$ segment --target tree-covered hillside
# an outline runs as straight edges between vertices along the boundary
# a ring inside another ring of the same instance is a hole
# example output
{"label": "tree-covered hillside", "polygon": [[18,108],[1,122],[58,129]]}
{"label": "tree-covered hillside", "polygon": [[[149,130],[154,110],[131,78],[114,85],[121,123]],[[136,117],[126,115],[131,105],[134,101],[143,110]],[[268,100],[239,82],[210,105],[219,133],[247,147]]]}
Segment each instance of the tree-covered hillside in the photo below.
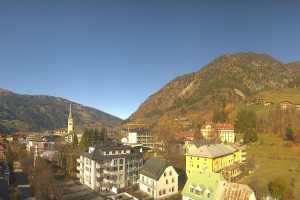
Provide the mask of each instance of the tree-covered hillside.
{"label": "tree-covered hillside", "polygon": [[72,110],[75,126],[78,128],[89,125],[96,125],[106,127],[111,127],[120,123],[121,119],[118,118],[98,110],[75,103],[62,98],[42,95],[22,95],[1,89],[0,92],[0,133],[11,133],[19,131],[38,131],[58,129],[66,126],[70,102],[72,105]]}

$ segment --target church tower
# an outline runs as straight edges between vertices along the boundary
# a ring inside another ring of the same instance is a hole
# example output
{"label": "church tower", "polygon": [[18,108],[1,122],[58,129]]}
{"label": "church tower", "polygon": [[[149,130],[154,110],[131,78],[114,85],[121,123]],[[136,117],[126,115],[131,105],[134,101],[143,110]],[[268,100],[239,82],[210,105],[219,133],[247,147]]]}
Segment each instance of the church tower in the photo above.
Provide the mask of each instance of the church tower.
{"label": "church tower", "polygon": [[74,128],[73,125],[72,109],[71,104],[70,103],[69,115],[68,118],[68,124],[67,133],[69,134],[73,133]]}

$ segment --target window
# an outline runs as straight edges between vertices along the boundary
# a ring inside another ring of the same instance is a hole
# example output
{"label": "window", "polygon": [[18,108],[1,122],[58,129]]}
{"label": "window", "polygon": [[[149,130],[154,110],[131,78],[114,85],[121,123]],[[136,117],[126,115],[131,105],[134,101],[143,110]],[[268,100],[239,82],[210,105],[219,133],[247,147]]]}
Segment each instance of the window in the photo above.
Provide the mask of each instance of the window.
{"label": "window", "polygon": [[173,193],[175,189],[174,188],[173,186],[171,190],[172,190],[172,191]]}
{"label": "window", "polygon": [[191,193],[194,193],[194,187],[193,186],[189,186],[191,187],[189,188]]}
{"label": "window", "polygon": [[175,182],[173,177],[172,179],[172,183],[174,183]]}
{"label": "window", "polygon": [[164,177],[166,177],[166,173],[164,173]]}
{"label": "window", "polygon": [[170,170],[169,175],[172,176],[172,171],[171,172]]}
{"label": "window", "polygon": [[168,179],[166,179],[166,184],[168,184]]}
{"label": "window", "polygon": [[197,165],[197,168],[199,168],[199,165]]}
{"label": "window", "polygon": [[164,188],[163,193],[164,194],[166,194],[166,190]]}
{"label": "window", "polygon": [[162,194],[161,190],[159,190],[159,196],[163,195]]}

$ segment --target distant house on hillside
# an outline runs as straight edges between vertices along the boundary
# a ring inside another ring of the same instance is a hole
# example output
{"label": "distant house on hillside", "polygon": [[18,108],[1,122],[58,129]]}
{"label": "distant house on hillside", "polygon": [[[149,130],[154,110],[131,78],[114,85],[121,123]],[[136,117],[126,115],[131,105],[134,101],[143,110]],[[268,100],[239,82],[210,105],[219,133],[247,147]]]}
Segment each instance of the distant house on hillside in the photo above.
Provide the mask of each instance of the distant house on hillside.
{"label": "distant house on hillside", "polygon": [[270,101],[265,101],[264,104],[265,108],[266,107],[273,105],[274,103]]}
{"label": "distant house on hillside", "polygon": [[297,104],[296,106],[296,110],[299,111],[300,111],[300,104]]}
{"label": "distant house on hillside", "polygon": [[291,109],[295,107],[294,103],[290,101],[282,101],[281,103],[280,101],[280,106],[281,110],[285,111],[286,110]]}
{"label": "distant house on hillside", "polygon": [[182,132],[179,132],[175,134],[175,138],[176,140],[180,140],[186,142],[190,142],[194,140],[195,138],[195,132],[191,131],[186,131]]}
{"label": "distant house on hillside", "polygon": [[216,139],[222,142],[223,143],[234,143],[235,141],[235,134],[234,127],[232,124],[228,123],[219,123],[215,124],[211,122],[207,123],[201,128],[201,133],[204,139],[209,140],[207,141],[212,141]]}
{"label": "distant house on hillside", "polygon": [[216,128],[217,134],[221,142],[226,143],[234,143],[235,141],[235,135],[234,126],[232,124],[228,123],[218,123],[217,125],[216,123]]}
{"label": "distant house on hillside", "polygon": [[202,125],[201,131],[200,129],[202,135],[204,139],[208,140],[212,140],[212,139],[216,138],[216,131],[213,123],[211,122],[207,122],[206,125],[205,123],[203,127]]}
{"label": "distant house on hillside", "polygon": [[139,183],[139,187],[141,191],[146,193],[154,199],[156,199],[165,198],[178,193],[178,174],[173,166],[166,160],[161,158],[154,157],[147,160],[142,169],[140,172]]}

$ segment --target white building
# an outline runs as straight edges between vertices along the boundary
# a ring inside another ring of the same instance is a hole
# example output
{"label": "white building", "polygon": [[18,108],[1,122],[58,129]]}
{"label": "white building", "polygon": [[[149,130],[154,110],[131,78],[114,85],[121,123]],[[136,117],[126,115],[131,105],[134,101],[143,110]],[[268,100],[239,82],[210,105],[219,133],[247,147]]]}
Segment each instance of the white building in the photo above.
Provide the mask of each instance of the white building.
{"label": "white building", "polygon": [[127,145],[118,144],[110,142],[108,142],[105,144],[94,147],[90,147],[88,152],[84,153],[77,160],[78,164],[77,169],[80,172],[76,175],[79,178],[81,183],[86,185],[92,189],[97,191],[104,190],[108,190],[115,191],[122,188],[132,185],[137,184],[138,177],[138,173],[140,169],[143,165],[143,153],[141,148],[127,146]]}
{"label": "white building", "polygon": [[155,145],[153,135],[149,128],[130,128],[128,127],[124,130],[126,134],[126,138],[123,140],[127,142],[125,143],[131,146],[136,146],[140,145],[148,148],[153,149]]}
{"label": "white building", "polygon": [[213,123],[206,123],[201,129],[200,131],[204,139],[209,140],[213,139],[215,136],[215,129]]}
{"label": "white building", "polygon": [[224,143],[234,143],[235,141],[235,135],[234,126],[232,124],[228,123],[218,123],[217,125],[216,123],[216,127],[217,135],[218,135],[221,142]]}
{"label": "white building", "polygon": [[140,190],[146,193],[150,196],[155,199],[164,198],[178,193],[178,174],[172,165],[166,160],[161,158],[153,157],[146,161],[146,162],[140,173],[139,184],[139,186]]}

